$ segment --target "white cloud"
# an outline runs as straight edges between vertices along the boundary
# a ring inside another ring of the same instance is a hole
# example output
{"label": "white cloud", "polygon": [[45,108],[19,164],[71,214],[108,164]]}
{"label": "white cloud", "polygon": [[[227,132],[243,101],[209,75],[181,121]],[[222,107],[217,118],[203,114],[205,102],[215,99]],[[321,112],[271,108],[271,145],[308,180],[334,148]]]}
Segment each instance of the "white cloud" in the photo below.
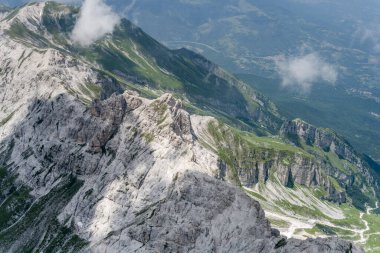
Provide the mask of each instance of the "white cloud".
{"label": "white cloud", "polygon": [[118,25],[120,21],[120,17],[116,13],[112,11],[111,7],[105,4],[104,0],[85,0],[81,8],[80,15],[74,28],[71,36],[73,41],[83,46],[88,46],[108,33],[112,33],[116,25]]}
{"label": "white cloud", "polygon": [[318,54],[314,53],[309,54],[296,57],[286,57],[282,56],[278,57],[275,61],[278,72],[282,79],[282,85],[285,87],[290,87],[298,89],[303,92],[309,92],[311,88],[315,83],[319,82],[323,82],[328,83],[334,85],[337,80],[338,76],[337,69],[332,65],[325,62]]}

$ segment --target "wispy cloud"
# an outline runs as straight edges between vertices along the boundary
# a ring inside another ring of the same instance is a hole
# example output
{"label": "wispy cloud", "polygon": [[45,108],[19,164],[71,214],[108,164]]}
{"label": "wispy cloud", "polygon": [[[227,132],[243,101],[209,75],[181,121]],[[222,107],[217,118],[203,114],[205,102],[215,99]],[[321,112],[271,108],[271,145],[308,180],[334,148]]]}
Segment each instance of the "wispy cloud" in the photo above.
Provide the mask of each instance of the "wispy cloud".
{"label": "wispy cloud", "polygon": [[323,82],[334,85],[337,80],[338,76],[337,68],[334,66],[326,62],[316,53],[312,53],[308,54],[294,57],[279,56],[275,61],[278,73],[282,79],[282,86],[287,87],[298,89],[302,92],[309,92],[313,85],[319,82]]}
{"label": "wispy cloud", "polygon": [[125,15],[129,14],[129,12],[133,9],[136,4],[137,0],[131,0],[130,3],[127,4],[125,8],[124,7],[123,14]]}
{"label": "wispy cloud", "polygon": [[114,12],[113,12],[112,8],[105,3],[104,0],[85,0],[82,6],[81,10],[80,15],[74,28],[72,34],[72,40],[77,43],[83,46],[88,46],[108,33],[112,33],[116,25],[118,25],[120,21],[120,17]]}

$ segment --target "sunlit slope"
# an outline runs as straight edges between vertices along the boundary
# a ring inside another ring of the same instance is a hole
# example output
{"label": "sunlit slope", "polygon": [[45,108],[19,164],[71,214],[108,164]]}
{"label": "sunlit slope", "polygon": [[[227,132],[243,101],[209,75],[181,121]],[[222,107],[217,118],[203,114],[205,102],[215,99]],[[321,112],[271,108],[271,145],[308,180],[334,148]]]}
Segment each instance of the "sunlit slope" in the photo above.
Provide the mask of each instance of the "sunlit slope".
{"label": "sunlit slope", "polygon": [[[300,238],[307,238],[339,236],[365,246],[367,250],[375,252],[380,243],[375,241],[378,233],[380,218],[376,213],[378,204],[378,188],[373,184],[376,174],[368,164],[364,164],[364,170],[356,163],[354,158],[342,157],[337,150],[329,150],[323,147],[322,142],[317,145],[307,143],[299,137],[297,145],[295,145],[296,136],[285,138],[280,136],[260,137],[250,133],[243,132],[211,120],[208,125],[198,129],[202,144],[220,155],[220,178],[230,180],[244,189],[248,195],[260,202],[272,224],[276,227],[286,236]],[[332,138],[336,138],[335,133],[324,130],[319,130]],[[306,124],[296,120],[297,124]]]}
{"label": "sunlit slope", "polygon": [[123,19],[112,35],[98,41],[86,49],[71,43],[70,34],[75,23],[75,16],[78,9],[50,2],[46,4],[42,16],[42,29],[40,24],[29,23],[28,18],[19,18],[20,10],[16,9],[6,17],[6,33],[13,38],[27,45],[41,49],[54,48],[92,64],[94,68],[111,78],[123,89],[134,89],[149,97],[156,97],[165,92],[172,92],[189,102],[189,108],[197,108],[202,111],[206,111],[249,128],[261,128],[265,131],[275,132],[280,128],[282,121],[275,106],[266,98],[232,75],[203,57],[186,49],[170,50],[163,46],[130,22]]}

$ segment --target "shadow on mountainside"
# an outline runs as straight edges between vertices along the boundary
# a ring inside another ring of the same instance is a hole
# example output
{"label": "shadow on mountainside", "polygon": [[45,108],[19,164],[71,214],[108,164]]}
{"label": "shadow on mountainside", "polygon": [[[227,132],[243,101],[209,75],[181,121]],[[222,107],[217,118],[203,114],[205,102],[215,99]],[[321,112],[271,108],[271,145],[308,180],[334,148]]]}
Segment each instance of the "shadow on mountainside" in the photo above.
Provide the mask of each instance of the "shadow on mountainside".
{"label": "shadow on mountainside", "polygon": [[172,252],[182,251],[205,252],[264,252],[296,252],[306,248],[322,251],[332,250],[338,252],[358,252],[351,243],[334,239],[322,239],[305,241],[287,240],[271,229],[259,204],[237,188],[213,178],[202,171],[207,172],[190,154],[194,139],[184,137],[190,132],[185,125],[187,114],[179,110],[174,100],[162,98],[146,105],[138,98],[131,95],[114,95],[103,101],[94,101],[91,107],[85,106],[72,97],[62,94],[48,100],[35,100],[29,108],[29,113],[14,129],[14,133],[2,142],[0,148],[0,179],[1,185],[0,248],[1,252],[50,251],[76,252],[81,251],[128,251],[145,252],[149,251]]}

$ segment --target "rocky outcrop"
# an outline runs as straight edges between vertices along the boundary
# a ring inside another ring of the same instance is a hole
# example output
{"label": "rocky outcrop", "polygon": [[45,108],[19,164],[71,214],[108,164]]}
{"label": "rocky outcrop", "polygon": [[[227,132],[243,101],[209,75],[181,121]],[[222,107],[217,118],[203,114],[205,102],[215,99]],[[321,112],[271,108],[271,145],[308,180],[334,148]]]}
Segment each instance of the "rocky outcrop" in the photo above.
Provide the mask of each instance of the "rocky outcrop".
{"label": "rocky outcrop", "polygon": [[[346,189],[351,192],[349,197],[359,199],[363,198],[364,194],[360,194],[355,185],[366,184],[368,188],[372,187],[374,178],[368,177],[370,169],[360,163],[358,168],[347,160],[337,162],[328,157],[326,152],[315,146],[310,146],[310,150],[303,148],[293,147],[290,145],[281,146],[283,143],[281,139],[271,141],[273,146],[269,146],[265,143],[261,143],[260,138],[239,133],[227,126],[219,123],[209,118],[207,126],[195,126],[195,131],[197,135],[201,136],[201,141],[204,142],[218,153],[220,157],[218,178],[249,188],[253,188],[258,184],[266,184],[268,181],[275,182],[279,181],[285,187],[293,188],[296,184],[312,188],[316,188],[323,189],[325,195],[322,199],[341,204],[348,201]],[[365,170],[364,174],[358,174],[356,170],[360,169]],[[362,205],[369,199],[365,199],[357,208],[362,208]],[[335,167],[341,163],[344,168]],[[338,156],[335,159],[339,160]]]}
{"label": "rocky outcrop", "polygon": [[327,152],[331,151],[337,154],[339,158],[345,159],[356,164],[359,160],[354,152],[352,147],[341,137],[340,137],[335,133],[331,130],[327,129],[323,129],[317,128],[299,119],[297,119],[292,121],[288,121],[284,123],[281,129],[281,134],[287,136],[297,144],[297,140],[293,138],[300,138],[308,145],[314,145],[322,149]]}
{"label": "rocky outcrop", "polygon": [[345,192],[337,192],[335,191],[331,193],[328,196],[322,197],[322,200],[325,200],[340,204],[346,203],[347,201],[347,197]]}
{"label": "rocky outcrop", "polygon": [[[283,249],[280,248],[279,252],[283,253],[300,252],[316,253],[323,252],[358,252],[362,251],[355,246],[348,242],[343,242],[337,238],[327,239],[318,238],[314,240],[312,239],[308,239],[303,241],[297,240],[290,240]],[[280,241],[278,244],[279,245],[283,244]]]}
{"label": "rocky outcrop", "polygon": [[195,133],[202,136],[202,140],[206,142],[220,153],[222,158],[218,165],[221,171],[219,176],[223,176],[225,180],[233,178],[241,185],[250,188],[259,183],[265,184],[270,179],[270,175],[275,174],[282,184],[290,187],[295,183],[309,187],[315,187],[320,186],[328,189],[332,187],[324,172],[328,170],[327,165],[315,159],[309,154],[301,150],[293,149],[295,150],[278,149],[257,144],[253,145],[244,139],[247,138],[239,135],[225,125],[220,124],[212,119],[208,119],[208,126],[196,127]]}
{"label": "rocky outcrop", "polygon": [[256,150],[256,157],[253,157],[247,154],[250,160],[245,161],[239,164],[235,163],[241,184],[247,187],[251,187],[260,182],[265,184],[269,178],[269,174],[276,173],[281,183],[285,186],[290,186],[296,183],[310,187],[321,186],[327,186],[327,182],[321,173],[321,165],[309,158],[297,154],[279,153],[263,158],[263,154],[268,154],[268,152],[264,152],[260,155]]}
{"label": "rocky outcrop", "polygon": [[[373,188],[373,192],[379,192],[379,187],[376,181],[378,175],[368,163],[364,160],[362,156],[356,153],[349,143],[330,129],[325,129],[317,128],[299,119],[298,119],[284,123],[281,129],[281,134],[287,138],[296,145],[301,145],[301,142],[308,146],[320,148],[326,153],[335,154],[340,161],[347,161],[347,163],[343,162],[343,166],[338,167],[332,160],[330,164],[326,164],[326,171],[328,175],[338,179],[342,186],[346,188],[357,187],[365,189],[366,188]],[[337,197],[335,192],[331,192],[331,188],[329,191],[332,195],[326,198],[331,199],[345,199],[340,192]],[[311,153],[314,155],[322,160],[324,157],[317,153]],[[346,164],[350,163],[352,167]]]}
{"label": "rocky outcrop", "polygon": [[351,163],[362,173],[364,177],[368,178],[368,183],[371,181],[372,175],[370,175],[370,170],[368,170],[368,166],[363,160],[360,155],[356,153],[350,144],[342,137],[338,135],[331,129],[327,129],[317,128],[299,119],[298,119],[284,123],[281,129],[281,134],[287,137],[297,145],[298,145],[298,141],[302,140],[306,145],[318,147],[324,151],[333,153],[337,155],[339,159],[346,160]]}

